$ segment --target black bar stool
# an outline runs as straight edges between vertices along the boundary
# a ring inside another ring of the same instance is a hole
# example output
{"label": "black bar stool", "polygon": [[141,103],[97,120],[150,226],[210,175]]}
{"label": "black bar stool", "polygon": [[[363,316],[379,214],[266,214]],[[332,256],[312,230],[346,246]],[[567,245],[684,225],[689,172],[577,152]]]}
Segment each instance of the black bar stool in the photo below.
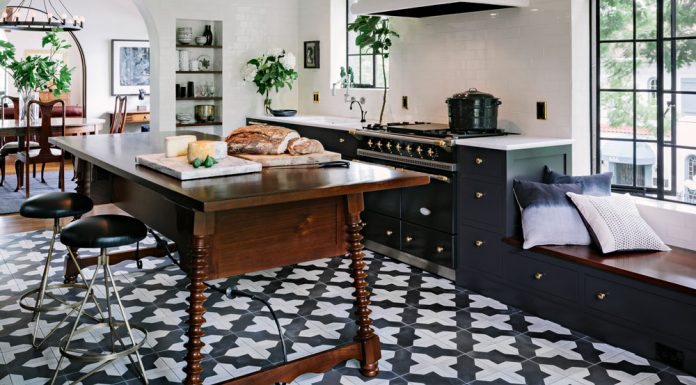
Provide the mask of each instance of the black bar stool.
{"label": "black bar stool", "polygon": [[[101,250],[94,273],[88,285],[88,290],[93,290],[100,267],[103,269],[105,294],[107,307],[107,318],[101,323],[88,325],[78,329],[81,317],[84,311],[84,307],[87,302],[87,296],[83,299],[77,311],[77,316],[69,335],[63,338],[60,349],[61,356],[50,384],[54,383],[61,369],[61,365],[64,358],[87,363],[102,363],[72,383],[77,384],[118,358],[128,356],[135,367],[135,363],[131,356],[135,354],[137,361],[137,367],[145,384],[149,383],[138,350],[147,338],[147,332],[143,326],[129,323],[127,314],[117,290],[109,264],[108,248],[123,246],[140,242],[147,236],[147,228],[142,222],[132,217],[117,215],[100,215],[86,218],[72,223],[66,226],[61,233],[60,241],[67,247],[82,248],[97,248]],[[111,351],[107,353],[86,351],[82,349],[69,349],[74,336],[100,329],[108,328],[111,338]],[[116,322],[112,316],[112,308],[110,298],[112,290],[120,313],[123,318],[123,322]],[[117,333],[118,327],[125,327],[130,340],[127,344]],[[142,339],[136,341],[132,329],[136,329],[143,334]],[[116,349],[116,339],[121,346],[121,351]]]}
{"label": "black bar stool", "polygon": [[[27,218],[44,219],[53,219],[53,232],[39,288],[26,291],[20,298],[19,303],[20,307],[33,312],[32,319],[35,323],[32,341],[33,348],[39,348],[67,319],[80,306],[80,301],[69,303],[51,292],[62,289],[87,289],[86,281],[81,271],[78,263],[72,251],[68,250],[71,260],[75,264],[84,284],[61,284],[47,285],[56,237],[61,232],[60,218],[80,217],[93,209],[93,203],[90,198],[76,193],[49,193],[27,199],[20,208],[20,215]],[[48,333],[44,336],[42,341],[37,344],[37,338],[41,313],[68,310],[70,310],[62,320]],[[56,302],[56,305],[44,303],[47,297]],[[29,300],[35,297],[35,301],[32,305]],[[85,299],[90,296],[86,292]],[[93,293],[89,294],[94,298]]]}

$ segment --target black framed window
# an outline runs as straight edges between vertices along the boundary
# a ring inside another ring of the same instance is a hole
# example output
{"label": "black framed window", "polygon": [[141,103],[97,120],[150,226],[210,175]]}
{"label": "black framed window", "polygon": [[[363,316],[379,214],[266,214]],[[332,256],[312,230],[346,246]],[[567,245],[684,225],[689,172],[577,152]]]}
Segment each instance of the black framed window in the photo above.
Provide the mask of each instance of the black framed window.
{"label": "black framed window", "polygon": [[[385,85],[383,71],[382,60],[385,60],[381,54],[375,54],[371,49],[367,48],[362,50],[355,44],[356,36],[355,32],[347,31],[347,53],[346,68],[352,68],[354,76],[354,87],[359,88],[383,88],[389,84]],[[346,0],[347,6],[347,25],[353,23],[357,17],[350,12],[351,0]],[[389,59],[387,58],[384,64],[387,72],[387,80],[389,77]]]}
{"label": "black framed window", "polygon": [[593,82],[593,107],[595,147],[595,167],[597,172],[614,171],[613,189],[655,198],[693,203],[689,196],[691,157],[696,160],[696,11],[696,0],[593,0],[593,63],[595,70]]}

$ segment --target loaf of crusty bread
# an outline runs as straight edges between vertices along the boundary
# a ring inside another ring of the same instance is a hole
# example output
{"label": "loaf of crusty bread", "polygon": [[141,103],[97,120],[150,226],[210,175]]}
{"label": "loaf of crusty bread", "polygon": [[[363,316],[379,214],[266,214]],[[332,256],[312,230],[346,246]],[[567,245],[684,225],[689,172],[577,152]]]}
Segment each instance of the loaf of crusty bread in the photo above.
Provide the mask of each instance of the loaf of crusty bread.
{"label": "loaf of crusty bread", "polygon": [[286,152],[288,148],[288,144],[290,140],[300,138],[300,135],[295,131],[284,127],[272,126],[248,126],[239,128],[231,133],[226,139],[229,153],[234,154],[273,155],[282,154]]}
{"label": "loaf of crusty bread", "polygon": [[302,137],[290,140],[288,147],[288,152],[292,155],[302,155],[320,153],[324,152],[324,147],[319,141],[312,139]]}

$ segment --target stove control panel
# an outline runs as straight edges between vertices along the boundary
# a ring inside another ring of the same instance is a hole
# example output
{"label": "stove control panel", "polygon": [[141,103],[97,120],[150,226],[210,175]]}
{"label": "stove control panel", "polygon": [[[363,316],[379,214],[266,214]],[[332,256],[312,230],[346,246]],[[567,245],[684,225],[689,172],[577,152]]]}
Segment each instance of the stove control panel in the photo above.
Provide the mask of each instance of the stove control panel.
{"label": "stove control panel", "polygon": [[361,137],[359,144],[359,148],[376,152],[401,156],[412,158],[444,162],[455,162],[454,151],[445,145],[434,144],[416,143],[405,140],[367,137]]}

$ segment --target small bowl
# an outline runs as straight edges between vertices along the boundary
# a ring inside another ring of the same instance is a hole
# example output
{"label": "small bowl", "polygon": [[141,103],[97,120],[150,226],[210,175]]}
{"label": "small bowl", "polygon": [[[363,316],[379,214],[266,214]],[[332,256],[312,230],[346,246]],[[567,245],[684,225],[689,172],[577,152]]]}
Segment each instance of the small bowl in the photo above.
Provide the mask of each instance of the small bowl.
{"label": "small bowl", "polygon": [[180,43],[184,45],[189,45],[193,40],[193,38],[191,37],[185,36],[181,36],[177,38],[179,42]]}
{"label": "small bowl", "polygon": [[195,40],[196,44],[201,46],[205,44],[207,41],[207,37],[203,36],[199,36],[195,38]]}

